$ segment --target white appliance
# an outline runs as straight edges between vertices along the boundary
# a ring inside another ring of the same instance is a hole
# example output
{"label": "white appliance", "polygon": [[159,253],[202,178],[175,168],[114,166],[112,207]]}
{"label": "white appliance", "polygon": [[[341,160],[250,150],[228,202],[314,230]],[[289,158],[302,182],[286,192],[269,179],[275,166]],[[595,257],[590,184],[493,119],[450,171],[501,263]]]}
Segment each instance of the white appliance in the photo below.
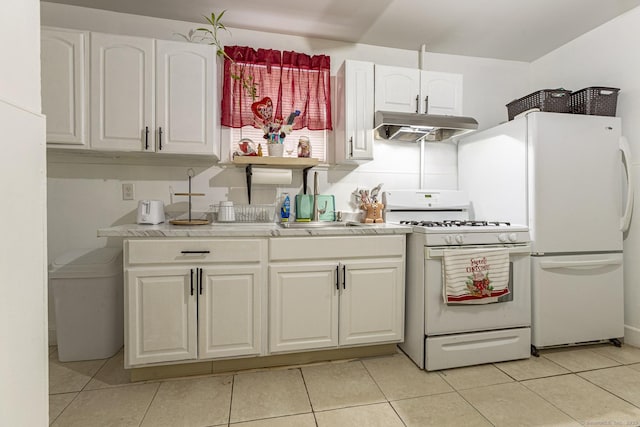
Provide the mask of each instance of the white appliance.
{"label": "white appliance", "polygon": [[138,204],[137,217],[137,224],[159,224],[165,222],[164,206],[163,202],[159,200],[140,200]]}
{"label": "white appliance", "polygon": [[[422,369],[435,370],[530,357],[530,255],[529,235],[526,227],[483,221],[468,221],[469,200],[465,192],[440,190],[394,190],[383,193],[386,222],[412,225],[414,231],[407,235],[406,302],[405,340],[399,347]],[[457,248],[507,249],[509,256],[509,294],[499,298],[498,302],[484,305],[446,305],[443,300],[443,250]]]}
{"label": "white appliance", "polygon": [[[532,352],[537,356],[537,348],[609,339],[616,345],[624,334],[623,303],[623,232],[628,229],[633,201],[630,172],[630,156],[627,142],[621,135],[620,118],[555,113],[535,112],[498,126],[460,139],[458,146],[458,164],[459,186],[471,196],[471,218],[489,217],[529,225],[532,241]],[[623,207],[623,190],[626,186],[626,202]]]}

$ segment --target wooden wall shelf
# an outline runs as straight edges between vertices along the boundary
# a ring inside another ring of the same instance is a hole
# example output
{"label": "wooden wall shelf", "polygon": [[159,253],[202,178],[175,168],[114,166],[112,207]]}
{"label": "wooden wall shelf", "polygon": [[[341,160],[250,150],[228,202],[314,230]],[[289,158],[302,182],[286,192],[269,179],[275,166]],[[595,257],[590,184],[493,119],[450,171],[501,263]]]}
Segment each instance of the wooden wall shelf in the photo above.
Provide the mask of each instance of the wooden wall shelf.
{"label": "wooden wall shelf", "polygon": [[232,163],[237,166],[245,167],[248,197],[249,204],[251,204],[252,166],[297,169],[303,169],[303,193],[307,194],[307,174],[310,169],[319,164],[319,160],[314,158],[298,158],[276,157],[242,156],[235,156]]}
{"label": "wooden wall shelf", "polygon": [[253,165],[263,167],[275,167],[297,169],[303,169],[313,167],[319,165],[319,160],[314,158],[304,158],[282,157],[270,157],[248,156],[235,156],[232,162],[237,166],[242,166]]}

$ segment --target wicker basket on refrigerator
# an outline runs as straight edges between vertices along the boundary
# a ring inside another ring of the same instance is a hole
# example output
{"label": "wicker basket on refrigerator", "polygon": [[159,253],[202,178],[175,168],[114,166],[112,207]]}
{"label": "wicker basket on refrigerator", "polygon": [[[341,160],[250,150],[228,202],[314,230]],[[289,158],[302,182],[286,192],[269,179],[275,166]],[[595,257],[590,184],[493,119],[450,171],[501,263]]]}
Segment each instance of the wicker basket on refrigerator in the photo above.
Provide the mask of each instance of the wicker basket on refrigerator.
{"label": "wicker basket on refrigerator", "polygon": [[569,103],[571,112],[575,114],[595,115],[606,116],[615,116],[616,112],[618,93],[620,89],[607,87],[587,87],[571,94]]}
{"label": "wicker basket on refrigerator", "polygon": [[569,102],[571,91],[562,89],[544,89],[532,93],[528,95],[513,101],[506,105],[508,112],[508,119],[512,121],[514,117],[523,112],[534,109],[539,109],[539,111],[550,112],[566,113],[570,112]]}

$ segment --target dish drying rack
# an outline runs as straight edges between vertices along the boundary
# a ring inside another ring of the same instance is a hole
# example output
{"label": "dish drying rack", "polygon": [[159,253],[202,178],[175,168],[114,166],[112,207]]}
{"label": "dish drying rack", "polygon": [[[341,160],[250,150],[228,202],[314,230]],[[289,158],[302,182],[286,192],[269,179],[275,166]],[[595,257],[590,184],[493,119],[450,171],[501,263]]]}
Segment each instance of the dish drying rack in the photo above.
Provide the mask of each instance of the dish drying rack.
{"label": "dish drying rack", "polygon": [[[269,223],[275,221],[276,208],[276,204],[242,204],[238,205],[234,205],[235,222],[246,223]],[[220,207],[216,205],[210,205],[210,211],[213,215],[214,220],[217,219],[217,215]]]}

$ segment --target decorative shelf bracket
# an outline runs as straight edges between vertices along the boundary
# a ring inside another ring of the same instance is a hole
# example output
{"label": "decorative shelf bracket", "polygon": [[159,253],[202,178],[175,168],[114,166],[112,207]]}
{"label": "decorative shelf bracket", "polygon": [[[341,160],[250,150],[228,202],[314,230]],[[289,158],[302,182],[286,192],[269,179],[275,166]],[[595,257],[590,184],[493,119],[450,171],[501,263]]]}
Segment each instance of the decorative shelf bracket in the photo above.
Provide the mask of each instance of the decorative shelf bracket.
{"label": "decorative shelf bracket", "polygon": [[245,169],[246,178],[247,190],[248,200],[248,204],[251,204],[251,199],[252,179],[252,173],[253,175],[252,169],[253,165],[252,164],[248,164]]}

